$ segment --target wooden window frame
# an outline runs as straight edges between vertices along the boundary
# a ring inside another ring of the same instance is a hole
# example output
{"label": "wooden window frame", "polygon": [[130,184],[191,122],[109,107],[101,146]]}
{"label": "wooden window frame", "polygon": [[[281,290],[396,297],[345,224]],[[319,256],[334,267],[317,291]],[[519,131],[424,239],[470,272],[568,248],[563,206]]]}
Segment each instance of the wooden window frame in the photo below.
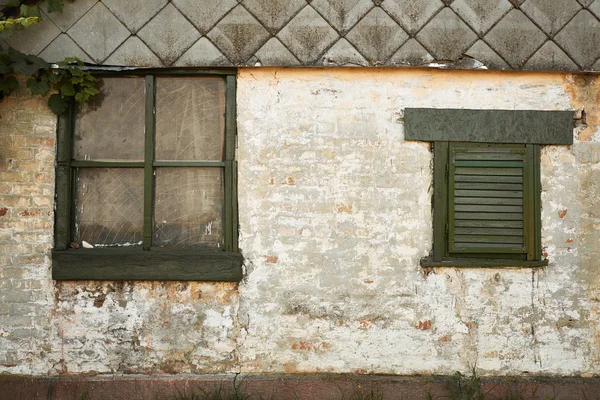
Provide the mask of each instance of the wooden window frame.
{"label": "wooden window frame", "polygon": [[[52,255],[52,277],[56,280],[161,280],[220,281],[239,282],[242,277],[242,257],[238,248],[237,171],[237,162],[235,158],[236,136],[236,70],[228,69],[216,70],[168,69],[129,69],[118,71],[94,70],[94,74],[99,77],[140,76],[145,77],[145,150],[144,161],[134,162],[79,161],[73,159],[73,144],[76,109],[75,103],[70,104],[68,111],[59,117],[57,132],[55,246]],[[226,95],[225,122],[225,156],[223,161],[213,162],[178,161],[162,162],[154,161],[156,120],[155,113],[155,85],[157,76],[219,76],[224,80]],[[155,167],[218,167],[223,169],[224,187],[223,221],[224,225],[224,247],[217,250],[176,249],[152,247],[154,172]],[[76,187],[76,168],[144,168],[144,218],[143,247],[73,249],[69,246],[73,238],[75,215],[74,202]]]}
{"label": "wooden window frame", "polygon": [[540,153],[540,144],[525,144],[527,163],[524,186],[526,210],[524,210],[524,225],[528,254],[526,260],[505,255],[496,255],[489,253],[473,254],[457,257],[449,252],[449,240],[450,234],[447,228],[450,223],[449,218],[450,180],[447,174],[450,166],[448,141],[435,141],[434,145],[433,200],[433,249],[432,256],[421,259],[421,266],[426,267],[450,266],[455,267],[540,267],[548,265],[548,261],[542,259],[541,240],[541,212]]}

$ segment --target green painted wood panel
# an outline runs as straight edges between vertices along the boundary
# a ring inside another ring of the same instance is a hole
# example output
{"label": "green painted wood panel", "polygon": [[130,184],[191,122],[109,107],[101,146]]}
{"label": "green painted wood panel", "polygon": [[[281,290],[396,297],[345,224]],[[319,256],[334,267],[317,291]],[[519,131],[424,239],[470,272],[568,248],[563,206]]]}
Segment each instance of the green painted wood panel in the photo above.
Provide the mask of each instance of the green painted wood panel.
{"label": "green painted wood panel", "polygon": [[573,144],[573,111],[497,110],[445,109],[421,108],[406,108],[404,114],[404,130],[405,140],[495,143],[569,144]]}

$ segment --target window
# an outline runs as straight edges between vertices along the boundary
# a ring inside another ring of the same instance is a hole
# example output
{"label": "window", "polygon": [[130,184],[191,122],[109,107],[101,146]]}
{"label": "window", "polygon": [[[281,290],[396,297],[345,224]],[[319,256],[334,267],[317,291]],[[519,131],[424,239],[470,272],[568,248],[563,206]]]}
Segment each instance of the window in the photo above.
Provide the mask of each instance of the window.
{"label": "window", "polygon": [[423,261],[423,265],[480,265],[544,265],[541,256],[539,145],[525,144],[498,144],[438,141],[434,145],[434,242],[433,257]]}
{"label": "window", "polygon": [[241,277],[241,258],[237,246],[236,164],[235,157],[235,71],[214,72],[210,74],[195,74],[188,70],[172,71],[145,71],[101,75],[101,92],[91,103],[78,107],[72,105],[68,113],[59,119],[56,179],[57,183],[55,249],[53,253],[53,279],[127,279],[239,281]]}
{"label": "window", "polygon": [[431,255],[421,260],[421,266],[469,266],[473,267],[494,266],[539,266],[548,265],[541,255],[540,146],[544,144],[571,144],[573,140],[573,112],[567,111],[467,110],[463,109],[406,109],[404,118],[405,140],[433,141],[434,156],[433,209],[433,247]]}

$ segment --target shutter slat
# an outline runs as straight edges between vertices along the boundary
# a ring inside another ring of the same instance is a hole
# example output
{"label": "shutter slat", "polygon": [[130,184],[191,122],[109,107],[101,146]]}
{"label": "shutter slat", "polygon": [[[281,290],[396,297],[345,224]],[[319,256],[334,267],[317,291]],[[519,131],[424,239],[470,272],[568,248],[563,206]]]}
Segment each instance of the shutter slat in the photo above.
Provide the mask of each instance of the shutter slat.
{"label": "shutter slat", "polygon": [[455,185],[455,189],[460,189],[483,190],[506,190],[519,191],[523,188],[522,184],[498,183],[471,182],[457,182]]}
{"label": "shutter slat", "polygon": [[523,206],[511,205],[474,205],[470,204],[464,205],[460,204],[455,206],[455,212],[479,212],[502,213],[523,213]]}
{"label": "shutter slat", "polygon": [[[455,175],[455,182],[479,182],[490,183],[490,177],[483,175]],[[523,176],[494,176],[493,178],[494,182],[501,183],[514,183],[523,184]]]}
{"label": "shutter slat", "polygon": [[456,227],[454,231],[455,235],[488,235],[511,236],[518,236],[522,238],[523,234],[523,229],[497,228],[491,228],[487,227],[483,228],[467,227]]}
{"label": "shutter slat", "polygon": [[496,228],[523,228],[523,220],[516,221],[506,220],[455,220],[454,223],[455,227],[481,228],[487,228],[485,229]]}
{"label": "shutter slat", "polygon": [[519,160],[523,160],[523,153],[514,154],[516,153],[491,153],[493,152],[482,153],[478,152],[472,153],[457,152],[455,156],[455,160],[493,160],[504,161]]}
{"label": "shutter slat", "polygon": [[494,243],[501,244],[505,243],[516,244],[522,244],[523,240],[522,236],[510,236],[488,235],[459,235],[455,234],[454,239],[456,243]]}
{"label": "shutter slat", "polygon": [[[483,248],[485,252],[494,252],[521,253],[524,251],[524,247],[516,244],[506,243],[455,243],[455,252],[480,252]],[[475,251],[470,251],[472,249]]]}
{"label": "shutter slat", "polygon": [[501,176],[522,176],[523,172],[521,168],[489,168],[467,167],[457,167],[455,174],[458,175],[478,175]]}
{"label": "shutter slat", "polygon": [[469,220],[518,220],[523,221],[523,213],[475,213],[459,212],[455,212],[455,220],[460,220],[464,219]]}
{"label": "shutter slat", "polygon": [[523,200],[519,198],[492,198],[470,197],[455,197],[454,205],[463,204],[477,204],[481,205],[485,204],[506,205],[523,205]]}
{"label": "shutter slat", "polygon": [[523,161],[500,161],[494,160],[490,161],[480,160],[465,160],[461,161],[455,161],[455,167],[465,167],[498,168],[523,168]]}
{"label": "shutter slat", "polygon": [[523,198],[523,191],[505,191],[471,190],[455,190],[455,197],[489,197],[504,198],[508,197],[513,198]]}

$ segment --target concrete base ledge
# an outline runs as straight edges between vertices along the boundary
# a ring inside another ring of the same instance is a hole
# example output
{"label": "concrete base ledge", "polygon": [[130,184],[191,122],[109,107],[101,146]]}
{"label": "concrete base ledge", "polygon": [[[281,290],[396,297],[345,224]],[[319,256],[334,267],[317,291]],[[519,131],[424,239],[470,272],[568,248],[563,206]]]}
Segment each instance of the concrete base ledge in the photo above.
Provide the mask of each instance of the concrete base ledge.
{"label": "concrete base ledge", "polygon": [[[200,400],[220,391],[222,395],[231,394],[237,389],[239,393],[246,395],[245,399],[321,399],[325,400],[356,399],[404,399],[408,400],[431,399],[460,399],[451,392],[459,387],[457,378],[445,376],[393,376],[342,374],[284,375],[241,375],[140,375],[60,376],[50,377],[7,375],[0,375],[0,400],[26,399],[31,400],[74,400],[94,400],[179,399],[179,393]],[[550,377],[500,377],[496,378],[482,378],[480,385],[486,399],[539,399],[600,400],[600,378]],[[461,381],[462,387],[476,385],[466,377]],[[379,396],[365,397],[372,393]]]}

